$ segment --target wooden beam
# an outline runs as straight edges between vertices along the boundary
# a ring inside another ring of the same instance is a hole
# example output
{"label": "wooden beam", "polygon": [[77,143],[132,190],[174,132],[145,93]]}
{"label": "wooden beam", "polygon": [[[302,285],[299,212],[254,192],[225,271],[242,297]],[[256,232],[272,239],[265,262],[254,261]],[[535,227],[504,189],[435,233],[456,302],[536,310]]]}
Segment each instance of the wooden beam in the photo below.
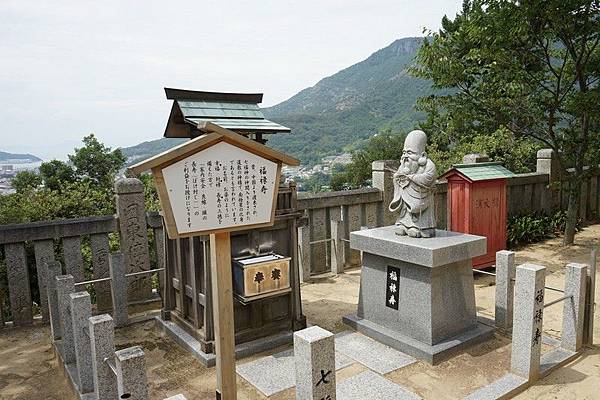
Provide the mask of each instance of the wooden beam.
{"label": "wooden beam", "polygon": [[237,399],[235,360],[234,324],[231,255],[230,232],[210,234],[213,303],[215,339],[217,359],[216,363],[217,373],[217,399],[226,400],[233,400]]}

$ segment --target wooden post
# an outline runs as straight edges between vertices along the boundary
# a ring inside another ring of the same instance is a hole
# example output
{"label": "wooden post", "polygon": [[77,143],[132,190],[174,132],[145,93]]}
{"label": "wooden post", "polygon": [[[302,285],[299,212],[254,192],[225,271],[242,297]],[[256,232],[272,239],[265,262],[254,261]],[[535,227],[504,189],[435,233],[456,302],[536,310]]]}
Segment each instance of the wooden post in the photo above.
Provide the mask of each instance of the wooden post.
{"label": "wooden post", "polygon": [[226,232],[210,234],[213,303],[215,340],[216,348],[217,387],[216,400],[233,400],[237,398],[235,360],[234,321],[233,308],[230,233]]}

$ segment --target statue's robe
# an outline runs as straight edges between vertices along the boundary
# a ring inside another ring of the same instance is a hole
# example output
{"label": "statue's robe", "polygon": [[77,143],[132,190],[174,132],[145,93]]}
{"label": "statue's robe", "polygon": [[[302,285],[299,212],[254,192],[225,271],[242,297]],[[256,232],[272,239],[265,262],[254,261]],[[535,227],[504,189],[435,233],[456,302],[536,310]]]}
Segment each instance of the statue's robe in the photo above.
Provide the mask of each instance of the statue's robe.
{"label": "statue's robe", "polygon": [[435,229],[436,225],[436,221],[434,205],[434,195],[436,176],[436,169],[435,165],[431,160],[427,159],[427,163],[423,166],[419,166],[416,173],[408,176],[394,176],[394,197],[389,206],[390,211],[399,212],[399,216],[395,225],[401,225],[407,229],[416,228],[421,231],[426,230]]}

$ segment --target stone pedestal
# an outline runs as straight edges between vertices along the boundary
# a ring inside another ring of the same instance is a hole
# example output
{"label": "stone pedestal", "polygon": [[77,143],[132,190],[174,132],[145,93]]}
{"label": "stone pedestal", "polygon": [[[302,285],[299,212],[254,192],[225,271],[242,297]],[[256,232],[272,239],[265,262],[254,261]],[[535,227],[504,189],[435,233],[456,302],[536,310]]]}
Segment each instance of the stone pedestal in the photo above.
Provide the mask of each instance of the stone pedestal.
{"label": "stone pedestal", "polygon": [[493,334],[493,328],[477,322],[472,267],[472,258],[486,253],[486,237],[437,230],[434,238],[413,238],[395,235],[395,225],[381,228],[352,232],[350,239],[352,248],[363,252],[360,294],[357,314],[344,317],[344,322],[360,332],[387,345],[433,364],[440,362],[454,352],[477,340],[481,340]]}

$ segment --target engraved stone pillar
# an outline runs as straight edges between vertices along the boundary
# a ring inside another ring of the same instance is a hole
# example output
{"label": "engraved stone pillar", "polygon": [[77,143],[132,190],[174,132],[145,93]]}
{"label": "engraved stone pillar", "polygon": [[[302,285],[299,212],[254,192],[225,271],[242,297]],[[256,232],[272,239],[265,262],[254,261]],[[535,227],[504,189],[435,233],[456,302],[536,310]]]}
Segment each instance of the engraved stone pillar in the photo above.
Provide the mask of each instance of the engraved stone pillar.
{"label": "engraved stone pillar", "polygon": [[[124,262],[128,273],[150,270],[150,262],[144,196],[144,187],[140,180],[133,178],[118,179],[115,185],[115,191],[117,195],[117,214],[119,219],[120,241],[121,250],[124,256]],[[128,298],[132,302],[145,300],[151,298],[151,283],[149,275],[139,275],[129,279]]]}
{"label": "engraved stone pillar", "polygon": [[76,363],[74,337],[71,313],[70,294],[74,292],[74,278],[70,275],[64,275],[56,277],[56,287],[59,311],[61,330],[61,339],[62,357],[65,364]]}
{"label": "engraved stone pillar", "polygon": [[496,327],[504,330],[508,329],[512,326],[513,318],[514,280],[515,276],[515,252],[503,250],[496,253],[496,276],[495,299],[495,323]]}
{"label": "engraved stone pillar", "polygon": [[[311,233],[310,240],[315,241],[322,240],[327,238],[327,223],[326,208],[318,208],[316,209],[309,210],[310,220],[310,227]],[[327,242],[321,242],[319,243],[315,243],[311,245],[311,255],[310,272],[316,274],[326,272],[327,268]]]}
{"label": "engraved stone pillar", "polygon": [[369,203],[365,204],[365,224],[367,228],[372,229],[370,228],[375,228],[379,226],[378,221],[378,203]]}
{"label": "engraved stone pillar", "polygon": [[128,299],[127,280],[125,271],[124,258],[123,254],[120,251],[115,253],[111,253],[109,257],[109,265],[111,281],[112,293],[113,314],[114,322],[117,327],[121,327],[126,325],[128,321]]}
{"label": "engraved stone pillar", "polygon": [[296,399],[301,400],[320,400],[325,399],[332,400],[336,400],[336,388],[334,335],[318,326],[314,326],[294,333],[294,350],[296,381]]}
{"label": "engraved stone pillar", "polygon": [[331,220],[331,236],[332,240],[331,244],[332,252],[331,263],[331,267],[332,273],[336,274],[340,274],[344,272],[345,262],[345,242],[342,240],[345,236],[344,221],[335,220]]}
{"label": "engraved stone pillar", "polygon": [[115,354],[116,358],[116,366],[118,389],[118,395],[122,398],[128,398],[138,400],[145,400],[149,399],[148,394],[148,385],[146,371],[146,365],[144,351],[138,346],[136,346],[117,351]]}
{"label": "engraved stone pillar", "polygon": [[85,280],[83,258],[81,247],[81,236],[75,236],[73,237],[64,237],[62,240],[64,259],[66,273],[73,276],[75,282],[81,282]]}
{"label": "engraved stone pillar", "polygon": [[107,314],[93,316],[88,320],[92,353],[92,367],[94,379],[94,389],[98,400],[112,400],[117,398],[117,382],[116,377],[108,363],[113,363],[115,355],[114,336],[114,328],[113,319]]}
{"label": "engraved stone pillar", "polygon": [[578,352],[582,346],[584,321],[583,320],[585,309],[585,293],[587,274],[587,265],[583,264],[569,263],[566,267],[564,295],[573,297],[565,299],[563,309],[563,319],[562,328],[561,347],[567,350]]}
{"label": "engraved stone pillar", "polygon": [[308,282],[310,279],[311,252],[310,237],[310,226],[299,226],[298,229],[298,244],[300,249],[299,254],[300,267],[299,269],[301,282]]}
{"label": "engraved stone pillar", "polygon": [[5,254],[5,260],[7,271],[7,277],[11,310],[12,315],[15,326],[29,325],[33,322],[32,307],[32,302],[30,290],[30,284],[25,251],[24,243],[4,244]]}
{"label": "engraved stone pillar", "polygon": [[[108,235],[104,233],[99,234],[94,234],[90,236],[92,255],[93,278],[96,279],[106,278],[110,276],[109,269],[109,255],[110,251],[109,244]],[[111,292],[111,286],[110,282],[105,281],[96,283],[94,285],[96,296],[97,309],[99,313],[107,312],[112,309]]]}
{"label": "engraved stone pillar", "polygon": [[47,276],[48,282],[47,289],[48,303],[52,335],[53,341],[59,340],[62,337],[60,319],[60,315],[57,292],[56,289],[56,278],[62,275],[62,267],[59,261],[54,261],[47,264]]}
{"label": "engraved stone pillar", "polygon": [[89,331],[88,320],[91,316],[91,302],[89,293],[85,291],[70,294],[70,302],[75,350],[75,354],[79,384],[79,392],[82,394],[94,391],[93,370],[91,355],[91,345],[89,335]]}
{"label": "engraved stone pillar", "polygon": [[42,315],[42,319],[44,323],[48,323],[50,320],[48,306],[48,302],[47,289],[48,283],[47,264],[55,260],[54,249],[54,240],[41,240],[34,242],[34,248],[36,263],[37,277],[40,299]]}
{"label": "engraved stone pillar", "polygon": [[524,264],[516,267],[515,296],[514,301],[518,306],[514,309],[511,364],[511,372],[532,381],[539,379],[542,338],[542,328],[544,305],[545,267],[532,264]]}
{"label": "engraved stone pillar", "polygon": [[382,203],[380,209],[380,213],[379,220],[383,226],[393,225],[395,223],[397,216],[392,212],[390,212],[388,207],[392,200],[394,194],[393,177],[394,171],[398,169],[399,163],[397,160],[381,160],[372,162],[372,186],[382,191],[383,197]]}

